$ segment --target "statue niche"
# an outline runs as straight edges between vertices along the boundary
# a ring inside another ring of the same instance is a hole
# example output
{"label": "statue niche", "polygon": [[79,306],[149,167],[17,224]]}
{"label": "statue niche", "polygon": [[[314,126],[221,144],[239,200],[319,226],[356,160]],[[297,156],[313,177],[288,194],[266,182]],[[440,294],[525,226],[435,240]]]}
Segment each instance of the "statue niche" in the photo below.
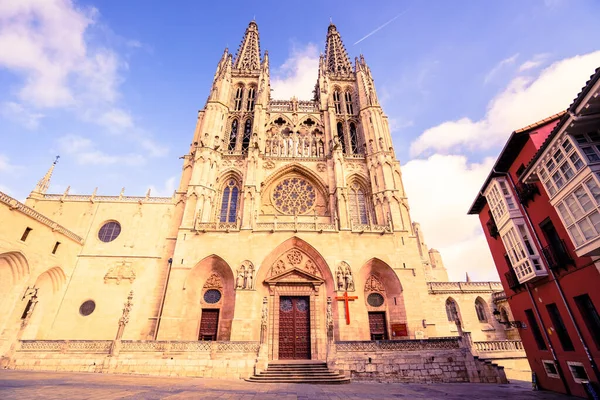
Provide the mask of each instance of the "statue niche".
{"label": "statue niche", "polygon": [[242,263],[237,271],[235,286],[236,290],[254,290],[254,267],[251,261],[246,260]]}
{"label": "statue niche", "polygon": [[355,291],[354,276],[353,278],[352,272],[350,266],[346,262],[342,261],[338,266],[336,274],[336,283],[338,291]]}

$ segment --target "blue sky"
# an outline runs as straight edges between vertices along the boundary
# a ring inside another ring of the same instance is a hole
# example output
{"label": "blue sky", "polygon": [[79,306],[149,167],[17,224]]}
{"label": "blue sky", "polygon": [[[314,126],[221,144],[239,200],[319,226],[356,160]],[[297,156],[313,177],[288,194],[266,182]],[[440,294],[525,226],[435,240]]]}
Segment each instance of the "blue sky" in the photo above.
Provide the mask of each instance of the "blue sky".
{"label": "blue sky", "polygon": [[[0,190],[23,200],[57,154],[61,155],[50,190],[61,193],[70,184],[72,193],[91,193],[97,185],[101,194],[116,194],[125,186],[127,195],[142,195],[152,186],[154,195],[170,195],[177,184],[181,165],[179,157],[186,152],[194,129],[197,110],[203,108],[215,69],[225,46],[235,53],[248,23],[255,16],[260,32],[262,50],[269,50],[275,98],[308,97],[316,80],[316,60],[323,47],[329,18],[333,19],[352,59],[362,52],[371,68],[384,110],[390,118],[397,155],[401,161],[413,218],[421,222],[429,245],[440,249],[454,279],[461,278],[468,269],[472,278],[495,279],[495,272],[476,217],[464,216],[509,132],[566,108],[599,63],[600,3],[592,0],[438,1],[376,1],[367,6],[364,1],[304,1],[301,7],[288,2],[106,1],[22,0],[0,4]],[[356,45],[357,41],[399,14],[398,18]]]}

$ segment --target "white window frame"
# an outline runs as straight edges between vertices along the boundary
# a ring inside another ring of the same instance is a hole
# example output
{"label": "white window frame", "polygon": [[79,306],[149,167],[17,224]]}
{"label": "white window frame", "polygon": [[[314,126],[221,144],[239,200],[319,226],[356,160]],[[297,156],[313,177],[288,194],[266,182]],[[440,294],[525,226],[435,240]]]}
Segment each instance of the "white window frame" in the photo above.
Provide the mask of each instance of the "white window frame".
{"label": "white window frame", "polygon": [[490,183],[484,193],[495,222],[497,226],[501,225],[500,221],[512,211],[520,212],[515,198],[506,179],[502,178],[495,178]]}
{"label": "white window frame", "polygon": [[585,157],[587,159],[587,163],[595,163],[600,162],[600,134],[593,132],[588,132],[590,133],[585,133],[573,135],[573,138],[577,145],[581,150],[581,152]]}
{"label": "white window frame", "polygon": [[[600,189],[599,177],[593,173],[589,178],[584,180],[581,184],[577,185],[570,193],[563,197],[560,202],[556,203],[555,208],[568,232],[572,242],[577,249],[600,236],[600,191],[595,195],[590,187],[590,183],[594,185],[596,189]],[[584,233],[584,227],[587,223],[593,234],[588,239]],[[575,193],[580,191],[583,190],[583,194],[587,197],[589,201],[585,203],[582,202],[583,196],[579,196]],[[585,210],[584,205],[589,205],[589,209]],[[597,219],[597,224],[594,224],[593,219]]]}
{"label": "white window frame", "polygon": [[527,277],[533,275],[537,276],[539,271],[545,271],[540,255],[524,220],[521,218],[513,220],[500,234],[512,267],[520,283]]}
{"label": "white window frame", "polygon": [[[573,378],[576,383],[581,383],[585,381],[589,381],[589,374],[583,363],[579,362],[567,361],[567,364]],[[572,368],[574,366],[578,366],[584,368],[584,370],[587,376],[587,379],[583,379],[575,377],[574,372]]]}
{"label": "white window frame", "polygon": [[[558,373],[558,368],[556,364],[553,360],[541,360],[545,371],[547,376],[550,378],[555,378],[560,379],[560,375]],[[552,365],[553,365],[555,369],[557,372],[556,374],[549,372],[546,366],[547,364]]]}
{"label": "white window frame", "polygon": [[552,151],[552,155],[546,158],[537,169],[537,173],[549,197],[552,198],[574,178],[577,174],[586,164],[582,159],[582,155],[578,151],[571,138],[567,136],[563,138],[559,146]]}

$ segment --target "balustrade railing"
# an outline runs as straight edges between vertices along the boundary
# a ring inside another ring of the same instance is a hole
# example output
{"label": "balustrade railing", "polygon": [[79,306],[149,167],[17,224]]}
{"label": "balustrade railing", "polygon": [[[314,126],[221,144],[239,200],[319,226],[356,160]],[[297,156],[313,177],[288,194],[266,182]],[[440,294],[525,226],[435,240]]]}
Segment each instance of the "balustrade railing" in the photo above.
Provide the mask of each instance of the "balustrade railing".
{"label": "balustrade railing", "polygon": [[441,338],[397,340],[365,341],[341,341],[335,342],[337,352],[362,352],[385,351],[407,351],[434,350],[455,349],[460,348],[460,338]]}
{"label": "balustrade railing", "polygon": [[563,268],[567,268],[568,265],[574,265],[574,260],[570,255],[567,247],[564,240],[559,240],[561,241],[553,245],[549,245],[543,248],[542,252],[546,260],[548,267],[552,269]]}
{"label": "balustrade railing", "polygon": [[473,342],[473,346],[477,352],[504,352],[525,351],[521,340],[497,340],[495,341],[485,341]]}

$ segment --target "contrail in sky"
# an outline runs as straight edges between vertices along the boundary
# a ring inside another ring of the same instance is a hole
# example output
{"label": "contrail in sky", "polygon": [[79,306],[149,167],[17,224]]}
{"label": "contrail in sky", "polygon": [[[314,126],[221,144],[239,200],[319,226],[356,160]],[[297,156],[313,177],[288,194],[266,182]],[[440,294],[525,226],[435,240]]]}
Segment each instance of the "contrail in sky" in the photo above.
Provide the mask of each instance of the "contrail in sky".
{"label": "contrail in sky", "polygon": [[377,28],[353,44],[354,45],[355,45],[361,42],[374,34],[404,14],[408,11],[408,9],[403,11],[394,17],[393,18]]}

